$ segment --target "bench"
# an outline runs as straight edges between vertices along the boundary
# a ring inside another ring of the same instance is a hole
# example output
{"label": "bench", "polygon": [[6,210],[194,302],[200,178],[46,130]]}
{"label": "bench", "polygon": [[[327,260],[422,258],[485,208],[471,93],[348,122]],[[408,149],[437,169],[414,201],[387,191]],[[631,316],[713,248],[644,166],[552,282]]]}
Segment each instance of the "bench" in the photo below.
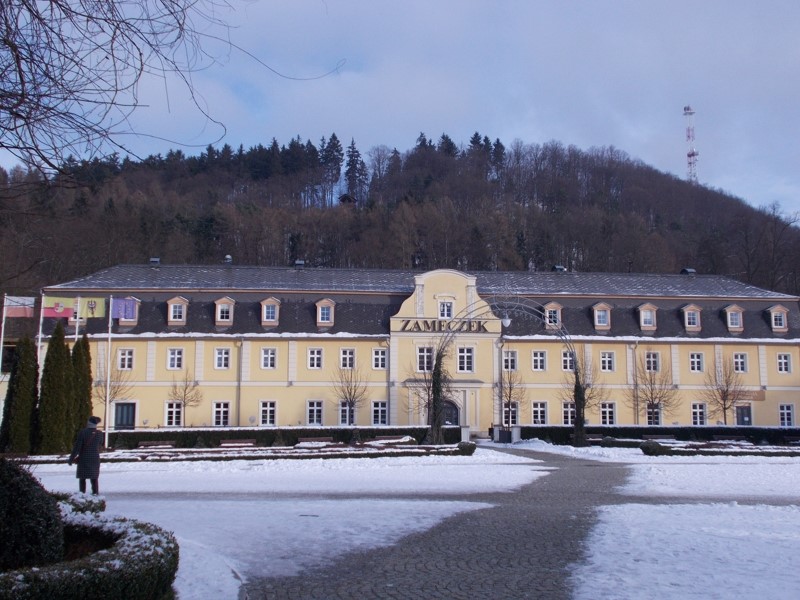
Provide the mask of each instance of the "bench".
{"label": "bench", "polygon": [[177,442],[173,440],[149,440],[145,441],[138,441],[137,448],[149,449],[162,448],[175,448]]}
{"label": "bench", "polygon": [[714,435],[713,438],[714,441],[748,441],[748,438],[746,436],[728,435]]}
{"label": "bench", "polygon": [[643,440],[674,440],[676,439],[674,435],[662,434],[643,434],[642,437]]}
{"label": "bench", "polygon": [[220,441],[220,447],[255,447],[257,439],[226,439]]}
{"label": "bench", "polygon": [[333,443],[333,437],[298,437],[298,443]]}

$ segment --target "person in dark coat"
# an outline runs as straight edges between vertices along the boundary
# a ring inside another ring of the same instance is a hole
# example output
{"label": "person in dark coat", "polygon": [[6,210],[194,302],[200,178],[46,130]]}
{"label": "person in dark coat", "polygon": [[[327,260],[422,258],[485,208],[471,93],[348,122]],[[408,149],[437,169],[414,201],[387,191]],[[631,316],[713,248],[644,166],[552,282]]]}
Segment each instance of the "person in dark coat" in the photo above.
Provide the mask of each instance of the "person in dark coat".
{"label": "person in dark coat", "polygon": [[79,480],[79,489],[81,493],[86,493],[86,479],[90,479],[92,494],[97,495],[99,491],[100,450],[103,445],[103,434],[96,428],[101,419],[97,416],[91,416],[88,421],[87,426],[78,433],[72,452],[69,457],[67,464],[71,465],[77,461],[76,476]]}

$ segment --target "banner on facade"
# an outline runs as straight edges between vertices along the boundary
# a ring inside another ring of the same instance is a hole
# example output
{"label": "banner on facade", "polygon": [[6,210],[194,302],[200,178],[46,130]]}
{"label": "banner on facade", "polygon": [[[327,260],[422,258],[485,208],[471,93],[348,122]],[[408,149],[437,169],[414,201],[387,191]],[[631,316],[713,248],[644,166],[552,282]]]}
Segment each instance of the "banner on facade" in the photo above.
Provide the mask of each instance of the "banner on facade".
{"label": "banner on facade", "polygon": [[8,318],[33,318],[36,297],[5,296],[3,315]]}
{"label": "banner on facade", "polygon": [[111,301],[111,317],[119,319],[132,320],[136,318],[136,300],[128,298],[113,298]]}

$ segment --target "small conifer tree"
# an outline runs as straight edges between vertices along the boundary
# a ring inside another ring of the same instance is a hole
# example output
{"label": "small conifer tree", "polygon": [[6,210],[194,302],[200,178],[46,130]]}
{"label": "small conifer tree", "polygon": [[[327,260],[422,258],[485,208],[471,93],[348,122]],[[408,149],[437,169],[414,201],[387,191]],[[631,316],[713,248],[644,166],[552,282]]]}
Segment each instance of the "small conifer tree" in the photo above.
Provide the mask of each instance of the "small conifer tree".
{"label": "small conifer tree", "polygon": [[69,349],[66,344],[63,324],[59,320],[49,341],[42,373],[39,403],[37,411],[37,427],[34,452],[38,454],[59,454],[69,451],[74,433],[69,410],[72,398],[72,367]]}
{"label": "small conifer tree", "polygon": [[72,427],[70,433],[74,434],[84,427],[88,419],[92,414],[92,380],[90,347],[88,339],[85,333],[72,349],[73,387],[74,396],[72,410]]}
{"label": "small conifer tree", "polygon": [[4,406],[2,424],[0,424],[0,452],[5,452],[27,454],[31,452],[31,437],[33,421],[33,415],[38,395],[38,364],[36,358],[36,349],[30,338],[23,338],[17,343]]}

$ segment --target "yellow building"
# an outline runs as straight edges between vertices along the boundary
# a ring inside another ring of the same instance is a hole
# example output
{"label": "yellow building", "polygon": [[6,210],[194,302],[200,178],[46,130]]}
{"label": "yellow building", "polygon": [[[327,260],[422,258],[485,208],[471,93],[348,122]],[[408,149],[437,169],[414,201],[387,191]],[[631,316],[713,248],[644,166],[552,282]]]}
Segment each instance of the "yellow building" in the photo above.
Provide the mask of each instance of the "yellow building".
{"label": "yellow building", "polygon": [[[571,424],[575,412],[570,397],[575,367],[589,384],[588,424],[710,425],[718,423],[767,426],[794,426],[800,387],[798,298],[761,289],[723,277],[685,273],[661,275],[549,272],[484,272],[469,274],[449,269],[426,272],[253,267],[228,264],[209,266],[165,265],[155,259],[146,265],[122,265],[43,290],[43,305],[95,302],[95,317],[62,316],[69,340],[86,331],[90,339],[97,389],[108,390],[110,412],[105,421],[117,429],[191,426],[392,425],[425,424],[427,388],[436,351],[444,346],[450,387],[444,418],[480,434],[502,419],[516,424]],[[714,398],[734,394],[732,405],[721,411]],[[48,317],[42,321],[45,342],[57,319]],[[104,415],[103,394],[98,394],[97,414]]]}

